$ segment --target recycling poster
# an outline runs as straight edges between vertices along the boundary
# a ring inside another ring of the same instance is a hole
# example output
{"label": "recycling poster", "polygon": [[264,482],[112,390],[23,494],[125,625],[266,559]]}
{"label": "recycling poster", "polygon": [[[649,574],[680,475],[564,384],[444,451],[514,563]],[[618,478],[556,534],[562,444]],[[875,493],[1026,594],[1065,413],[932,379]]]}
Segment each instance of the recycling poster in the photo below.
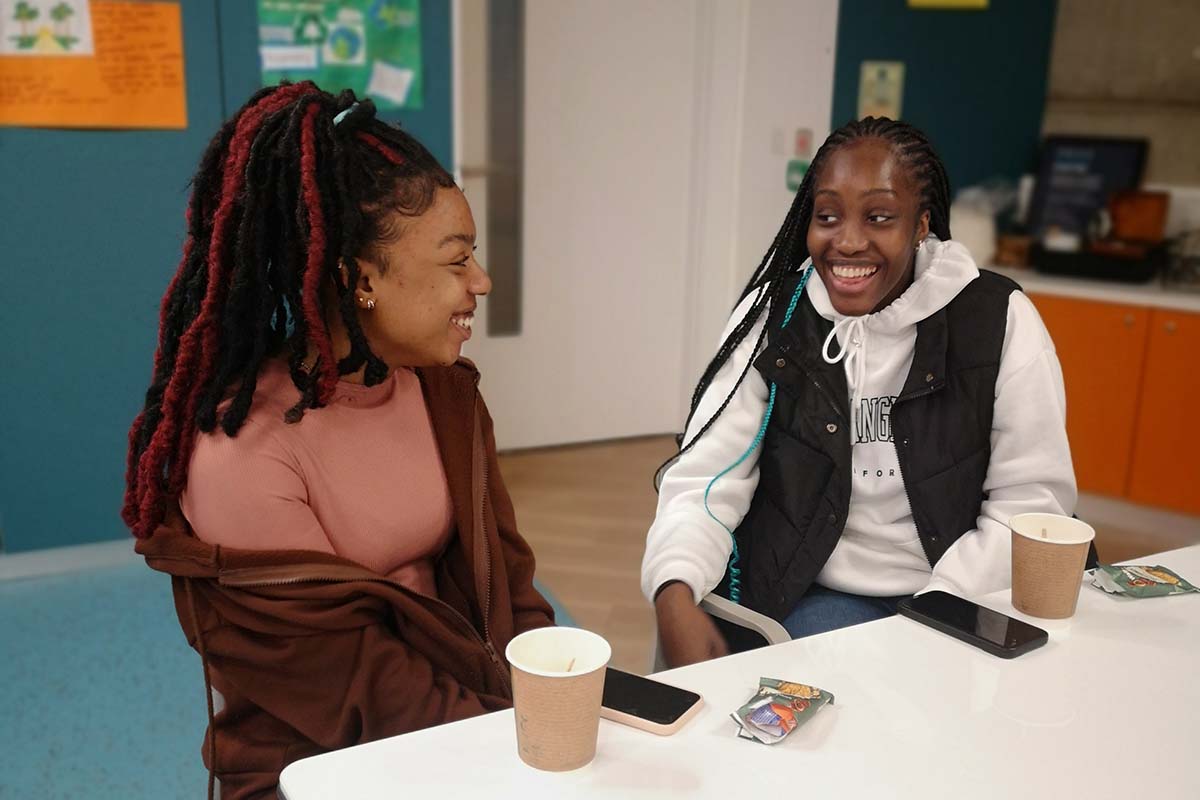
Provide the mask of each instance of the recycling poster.
{"label": "recycling poster", "polygon": [[420,109],[423,101],[420,14],[420,0],[258,0],[259,37],[263,85],[272,85],[282,80],[311,80],[331,94],[349,87],[360,97],[371,97],[379,110]]}

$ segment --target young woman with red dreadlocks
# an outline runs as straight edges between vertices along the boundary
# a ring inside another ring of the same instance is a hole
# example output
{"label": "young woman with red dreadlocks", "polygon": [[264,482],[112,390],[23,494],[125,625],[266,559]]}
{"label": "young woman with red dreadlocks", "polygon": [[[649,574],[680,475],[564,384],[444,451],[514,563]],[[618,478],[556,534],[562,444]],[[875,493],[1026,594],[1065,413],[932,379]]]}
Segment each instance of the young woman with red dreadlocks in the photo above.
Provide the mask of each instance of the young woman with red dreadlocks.
{"label": "young woman with red dreadlocks", "polygon": [[1010,584],[1009,518],[1022,511],[1072,514],[1077,494],[1066,434],[1064,388],[1054,345],[1031,302],[1011,280],[977,267],[966,248],[951,239],[947,172],[925,135],[907,123],[868,117],[834,131],[818,151],[771,248],[747,287],[694,394],[685,443],[662,477],[657,516],[648,534],[641,586],[656,608],[664,655],[672,666],[710,658],[745,645],[734,628],[722,629],[696,605],[711,590],[778,620],[794,638],[890,616],[902,597],[936,589],[971,598]]}
{"label": "young woman with red dreadlocks", "polygon": [[474,256],[476,230],[468,204],[452,178],[417,140],[375,118],[373,105],[346,92],[336,97],[307,82],[267,88],[256,95],[213,137],[193,181],[182,262],[163,299],[158,347],[144,409],[131,427],[124,517],[149,565],[171,575],[181,627],[202,658],[210,705],[203,757],[224,798],[273,796],[280,770],[298,758],[510,706],[511,691],[503,652],[513,635],[554,622],[551,609],[533,586],[534,557],[515,529],[513,509],[498,470],[491,420],[477,389],[478,372],[459,352],[469,338],[477,298],[490,290],[490,280]]}

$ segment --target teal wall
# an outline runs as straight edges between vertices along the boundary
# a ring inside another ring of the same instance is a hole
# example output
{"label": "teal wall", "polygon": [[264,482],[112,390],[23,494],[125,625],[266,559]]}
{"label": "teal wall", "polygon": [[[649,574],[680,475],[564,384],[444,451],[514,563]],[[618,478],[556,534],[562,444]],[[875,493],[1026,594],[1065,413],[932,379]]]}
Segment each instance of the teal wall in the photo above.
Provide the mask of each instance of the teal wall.
{"label": "teal wall", "polygon": [[833,129],[856,117],[860,66],[863,60],[903,61],[906,65],[902,117],[927,133],[947,167],[953,191],[998,175],[1014,179],[1033,168],[1040,136],[1057,2],[1053,0],[992,0],[986,10],[910,10],[904,0],[841,0],[837,36],[832,125]]}
{"label": "teal wall", "polygon": [[[158,303],[179,259],[188,182],[208,138],[258,86],[255,4],[249,0],[188,0],[182,4],[189,127],[182,131],[79,131],[0,128],[0,464],[0,526],[6,551],[13,552],[117,538],[128,535],[119,519],[127,431],[149,379],[156,334]],[[449,0],[422,0],[425,109],[388,116],[419,137],[443,163],[452,166],[451,32]]]}

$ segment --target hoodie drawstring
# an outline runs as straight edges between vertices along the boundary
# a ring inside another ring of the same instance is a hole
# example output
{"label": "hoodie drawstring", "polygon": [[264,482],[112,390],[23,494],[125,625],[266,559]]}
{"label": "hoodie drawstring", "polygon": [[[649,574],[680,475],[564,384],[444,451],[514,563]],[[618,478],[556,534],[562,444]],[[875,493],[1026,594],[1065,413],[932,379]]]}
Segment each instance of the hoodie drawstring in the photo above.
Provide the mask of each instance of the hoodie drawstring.
{"label": "hoodie drawstring", "polygon": [[[852,418],[856,423],[860,413],[863,388],[866,377],[866,346],[867,330],[864,317],[846,317],[836,323],[825,339],[822,349],[822,355],[825,362],[831,365],[843,360],[853,383]],[[830,345],[839,339],[838,335],[843,329],[846,335],[845,340],[840,342],[840,350],[834,355],[830,355]]]}

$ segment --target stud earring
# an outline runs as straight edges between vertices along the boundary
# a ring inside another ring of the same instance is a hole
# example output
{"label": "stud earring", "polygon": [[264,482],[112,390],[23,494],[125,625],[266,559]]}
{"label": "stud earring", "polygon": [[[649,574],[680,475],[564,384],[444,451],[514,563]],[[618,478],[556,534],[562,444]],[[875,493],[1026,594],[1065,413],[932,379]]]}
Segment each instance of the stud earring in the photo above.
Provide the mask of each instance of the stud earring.
{"label": "stud earring", "polygon": [[366,302],[366,307],[368,310],[372,310],[375,308],[376,302],[374,299],[368,299]]}

